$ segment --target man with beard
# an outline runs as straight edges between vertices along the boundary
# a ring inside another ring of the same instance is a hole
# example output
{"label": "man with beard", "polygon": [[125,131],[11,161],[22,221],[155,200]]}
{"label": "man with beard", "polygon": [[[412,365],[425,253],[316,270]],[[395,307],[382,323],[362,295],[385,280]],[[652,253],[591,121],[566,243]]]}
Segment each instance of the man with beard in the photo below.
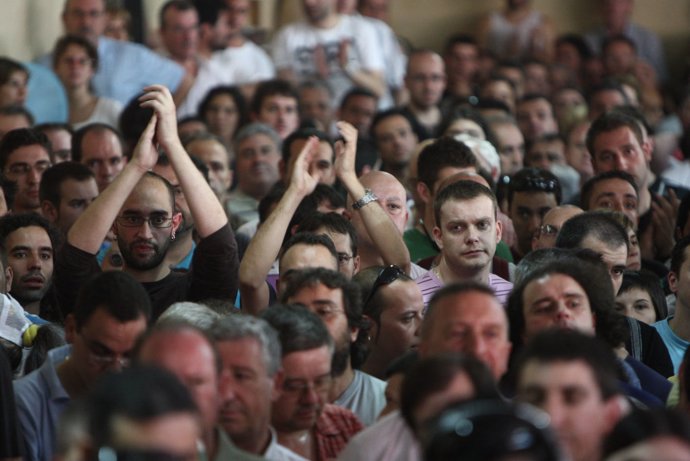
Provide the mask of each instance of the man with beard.
{"label": "man with beard", "polygon": [[60,321],[61,317],[53,296],[46,296],[51,286],[53,277],[53,256],[59,237],[56,229],[50,226],[46,219],[38,215],[27,213],[23,214],[8,214],[0,219],[0,244],[2,261],[7,268],[6,274],[11,296],[16,298],[28,313],[38,315],[47,320]]}
{"label": "man with beard", "polygon": [[351,411],[329,403],[329,393],[333,386],[331,367],[334,347],[333,340],[327,329],[317,316],[302,306],[286,305],[275,305],[263,313],[263,317],[278,333],[282,352],[281,356],[284,378],[280,395],[272,406],[272,424],[276,431],[280,443],[301,456],[314,460],[335,459],[352,437],[363,428],[362,424]]}
{"label": "man with beard", "polygon": [[361,302],[358,287],[354,282],[349,281],[340,273],[322,268],[300,270],[291,277],[282,298],[282,302],[302,304],[321,318],[332,337],[335,345],[332,371],[333,381],[328,400],[336,405],[352,410],[365,425],[372,425],[385,405],[385,382],[353,368],[351,358],[360,354],[358,338],[362,320]]}
{"label": "man with beard", "polygon": [[[173,302],[214,298],[228,300],[234,299],[237,289],[237,246],[224,211],[212,190],[181,145],[177,132],[175,108],[171,95],[165,87],[155,85],[147,88],[140,99],[142,107],[153,109],[154,114],[142,135],[132,157],[123,170],[78,219],[68,233],[67,241],[57,261],[56,287],[63,306],[72,306],[74,294],[96,268],[95,256],[108,231],[112,228],[124,261],[123,269],[144,285],[152,301],[154,318]],[[174,239],[182,221],[182,214],[174,212],[174,191],[167,180],[149,171],[156,163],[158,156],[156,141],[166,151],[185,196],[200,240],[195,252],[191,270],[184,274],[172,272],[165,259],[170,245]]]}

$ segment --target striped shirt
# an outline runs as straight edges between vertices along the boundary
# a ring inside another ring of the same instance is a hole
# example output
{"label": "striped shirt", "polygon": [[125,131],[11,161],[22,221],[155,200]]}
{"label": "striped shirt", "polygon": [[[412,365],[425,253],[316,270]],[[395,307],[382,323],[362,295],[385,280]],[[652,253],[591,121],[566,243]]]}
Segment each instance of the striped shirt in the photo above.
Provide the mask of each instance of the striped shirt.
{"label": "striped shirt", "polygon": [[[431,270],[419,278],[415,280],[422,294],[425,307],[428,305],[435,292],[444,286],[444,285],[438,278],[434,272]],[[489,277],[489,286],[494,292],[498,300],[502,305],[506,306],[508,298],[511,292],[513,287],[512,283],[490,272]]]}

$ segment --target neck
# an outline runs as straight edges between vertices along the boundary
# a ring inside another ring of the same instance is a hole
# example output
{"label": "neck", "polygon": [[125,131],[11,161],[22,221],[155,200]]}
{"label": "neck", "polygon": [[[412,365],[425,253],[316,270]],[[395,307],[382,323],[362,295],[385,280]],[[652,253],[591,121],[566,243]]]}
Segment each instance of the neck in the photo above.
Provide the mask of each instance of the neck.
{"label": "neck", "polygon": [[282,432],[276,428],[278,442],[282,445],[301,456],[308,459],[315,459],[312,455],[314,450],[313,443],[313,437],[310,429],[287,432]]}
{"label": "neck", "polygon": [[424,126],[428,129],[432,130],[440,123],[441,119],[441,113],[439,108],[435,105],[428,107],[423,107],[415,105],[413,102],[410,102],[409,107],[410,110],[414,115],[418,122]]}
{"label": "neck", "polygon": [[215,459],[218,449],[218,431],[222,430],[222,428],[212,428],[211,430],[205,431],[202,437],[203,442],[206,450],[206,459],[211,460]]}
{"label": "neck", "polygon": [[68,99],[70,106],[74,105],[79,106],[90,103],[95,97],[89,90],[87,84],[79,87],[74,87],[67,89],[67,93]]}
{"label": "neck", "polygon": [[322,19],[311,23],[311,25],[317,28],[325,29],[329,29],[333,27],[338,23],[340,19],[340,15],[332,11],[329,15]]}
{"label": "neck", "polygon": [[332,402],[339,398],[347,388],[352,382],[354,378],[354,372],[349,359],[347,366],[344,372],[340,376],[334,377],[331,389],[329,395],[329,401]]}
{"label": "neck", "polygon": [[28,313],[36,315],[40,315],[40,304],[41,300],[38,300],[29,302],[25,302],[21,299],[20,298],[16,298],[17,300],[24,309]]}
{"label": "neck", "polygon": [[125,263],[124,270],[135,278],[138,282],[142,283],[155,282],[161,280],[171,273],[170,269],[164,258],[164,261],[156,267],[152,269],[146,270],[140,270],[134,269],[130,267]]}
{"label": "neck", "polygon": [[238,33],[231,36],[228,41],[228,47],[239,47],[245,44],[246,40],[245,36],[241,33]]}
{"label": "neck", "polygon": [[455,270],[448,265],[442,254],[439,264],[436,268],[436,273],[437,277],[440,275],[441,282],[445,285],[461,282],[472,281],[488,285],[490,270],[490,266],[485,267],[474,271],[469,271]]}
{"label": "neck", "polygon": [[361,368],[361,371],[380,379],[385,380],[385,372],[391,361],[390,357],[386,357],[380,353],[378,348],[374,347],[370,352]]}
{"label": "neck", "polygon": [[40,206],[33,208],[35,207],[26,207],[15,202],[15,203],[12,207],[12,211],[14,214],[23,213],[32,213],[41,215],[41,210]]}
{"label": "neck", "polygon": [[89,385],[78,372],[74,362],[70,356],[58,366],[56,372],[61,384],[72,400],[87,394],[89,390]]}
{"label": "neck", "polygon": [[170,267],[175,267],[188,255],[192,248],[193,240],[193,233],[191,230],[183,233],[182,234],[178,233],[175,240],[172,243],[168,249],[164,263]]}
{"label": "neck", "polygon": [[690,306],[684,306],[677,301],[676,310],[673,318],[669,321],[669,325],[674,333],[679,337],[687,341],[690,341]]}
{"label": "neck", "polygon": [[245,436],[235,437],[231,438],[233,442],[237,447],[246,452],[258,455],[262,455],[267,449],[271,439],[271,433],[267,424],[262,432],[256,433],[252,433]]}
{"label": "neck", "polygon": [[651,193],[648,188],[649,184],[648,184],[640,188],[639,193],[639,203],[638,207],[640,216],[646,213],[650,210],[652,198]]}

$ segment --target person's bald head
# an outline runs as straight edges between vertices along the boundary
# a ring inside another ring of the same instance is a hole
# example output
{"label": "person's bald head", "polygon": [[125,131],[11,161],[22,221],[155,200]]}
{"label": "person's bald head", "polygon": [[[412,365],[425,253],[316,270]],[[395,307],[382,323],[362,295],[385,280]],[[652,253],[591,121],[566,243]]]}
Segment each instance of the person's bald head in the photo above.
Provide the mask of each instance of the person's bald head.
{"label": "person's bald head", "polygon": [[[391,218],[401,233],[404,231],[409,215],[406,204],[407,198],[407,192],[399,180],[389,173],[380,171],[372,171],[360,176],[360,182],[365,188],[370,190],[379,198],[377,200],[384,210]],[[357,229],[356,221],[362,221],[357,216],[357,211],[352,214],[353,223]],[[352,198],[348,196],[348,210],[351,210],[352,204]],[[358,235],[361,230],[358,228]]]}
{"label": "person's bald head", "polygon": [[542,223],[538,232],[532,242],[532,249],[551,248],[555,247],[555,243],[558,233],[565,222],[569,219],[584,212],[581,208],[574,205],[570,205],[566,204],[553,208],[546,213],[542,219]]}

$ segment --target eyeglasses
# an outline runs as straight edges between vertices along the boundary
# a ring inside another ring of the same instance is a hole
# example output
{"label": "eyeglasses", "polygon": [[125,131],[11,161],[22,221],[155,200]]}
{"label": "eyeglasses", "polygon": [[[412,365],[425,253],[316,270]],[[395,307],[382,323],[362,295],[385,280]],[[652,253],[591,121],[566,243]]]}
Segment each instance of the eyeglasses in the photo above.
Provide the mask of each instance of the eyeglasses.
{"label": "eyeglasses", "polygon": [[322,393],[327,392],[330,390],[332,382],[332,377],[328,375],[326,376],[318,377],[312,382],[302,379],[291,379],[289,378],[285,379],[283,386],[283,391],[292,394],[303,395],[305,391],[312,389],[317,393]]}
{"label": "eyeglasses", "polygon": [[398,266],[394,265],[389,265],[380,271],[365,302],[364,301],[363,307],[366,307],[374,296],[376,292],[381,286],[388,285],[392,283],[401,277],[405,275],[405,274]]}
{"label": "eyeglasses", "polygon": [[346,253],[340,252],[337,254],[338,260],[338,264],[341,265],[345,265],[349,263],[353,258],[352,254],[351,256]]}
{"label": "eyeglasses", "polygon": [[538,235],[541,236],[546,236],[553,237],[557,235],[559,231],[559,228],[555,226],[547,224],[546,224],[539,226]]}
{"label": "eyeglasses", "polygon": [[131,361],[130,357],[125,357],[106,349],[102,346],[82,336],[82,338],[88,350],[88,359],[93,365],[104,368],[110,368],[118,364],[121,368],[125,368],[130,365]]}
{"label": "eyeglasses", "polygon": [[169,217],[163,214],[153,214],[149,216],[133,215],[124,215],[116,217],[116,222],[122,226],[132,228],[141,227],[146,221],[151,227],[159,229],[168,228],[172,226],[172,217]]}
{"label": "eyeglasses", "polygon": [[46,160],[40,161],[32,165],[23,162],[21,163],[15,163],[8,166],[6,174],[17,176],[22,176],[27,174],[32,170],[36,171],[40,175],[51,166],[50,162]]}

